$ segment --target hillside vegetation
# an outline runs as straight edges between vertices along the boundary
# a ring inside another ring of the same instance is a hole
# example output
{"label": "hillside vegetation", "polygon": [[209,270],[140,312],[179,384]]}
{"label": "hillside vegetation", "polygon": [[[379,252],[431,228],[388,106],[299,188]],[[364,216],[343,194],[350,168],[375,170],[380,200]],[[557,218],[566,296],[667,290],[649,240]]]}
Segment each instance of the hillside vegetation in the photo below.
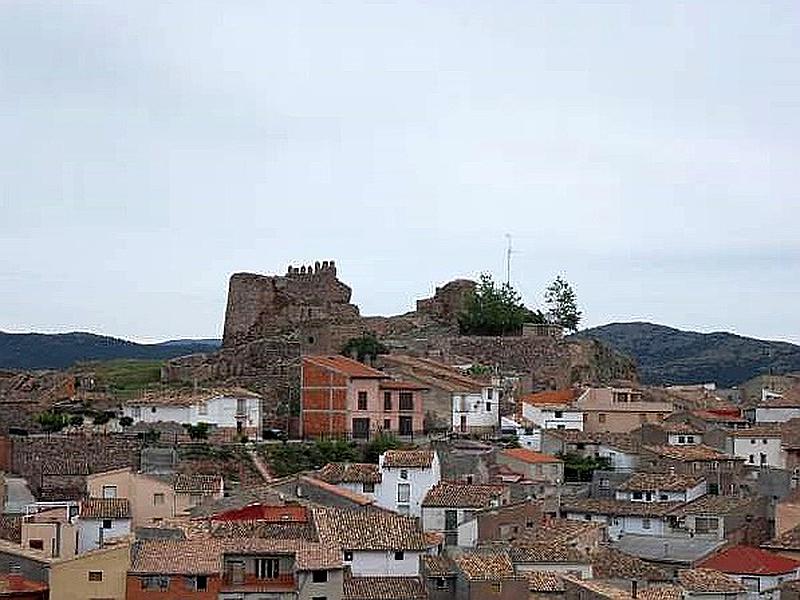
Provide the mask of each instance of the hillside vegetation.
{"label": "hillside vegetation", "polygon": [[800,346],[789,343],[754,339],[724,332],[702,333],[680,330],[660,325],[642,322],[610,324],[582,331],[574,337],[596,339],[629,356],[636,361],[641,382],[651,384],[680,384],[713,382],[724,388],[739,384],[757,375],[771,371],[781,373],[800,370]]}

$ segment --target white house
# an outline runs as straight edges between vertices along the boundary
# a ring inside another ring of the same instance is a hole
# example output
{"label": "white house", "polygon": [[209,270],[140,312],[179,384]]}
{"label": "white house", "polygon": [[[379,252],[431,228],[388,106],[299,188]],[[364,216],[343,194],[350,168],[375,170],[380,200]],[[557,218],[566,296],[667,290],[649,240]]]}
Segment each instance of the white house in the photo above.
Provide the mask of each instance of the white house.
{"label": "white house", "polygon": [[375,501],[381,495],[382,475],[379,466],[371,463],[328,463],[314,474],[314,477],[343,489],[361,494]]}
{"label": "white house", "polygon": [[123,416],[132,418],[134,424],[143,423],[170,422],[195,425],[203,422],[223,429],[227,429],[256,439],[260,438],[262,424],[261,397],[244,389],[216,390],[182,392],[168,391],[145,395],[139,398],[130,400],[123,404]]}
{"label": "white house", "polygon": [[569,519],[604,523],[607,527],[609,540],[615,541],[625,534],[636,534],[652,536],[662,536],[670,533],[669,513],[681,504],[676,502],[634,502],[611,499],[587,498],[571,498],[562,502],[561,512]]}
{"label": "white house", "polygon": [[478,532],[475,511],[486,508],[500,506],[510,501],[510,491],[505,485],[482,485],[461,483],[441,482],[428,492],[422,503],[422,526],[424,531],[443,533],[445,546],[474,547],[477,542]]}
{"label": "white house", "polygon": [[544,429],[573,429],[583,431],[584,427],[584,412],[573,404],[577,393],[573,390],[548,391],[526,395],[521,399],[522,405],[522,416],[533,423]]}
{"label": "white house", "polygon": [[317,508],[314,512],[314,519],[320,538],[342,549],[343,564],[351,569],[353,576],[418,576],[421,556],[435,553],[440,539],[424,534],[417,519],[386,511],[349,509]]}
{"label": "white house", "polygon": [[707,481],[702,477],[672,473],[668,474],[639,472],[634,474],[616,490],[616,499],[633,502],[689,502],[707,494]]}
{"label": "white house", "polygon": [[499,428],[499,409],[500,389],[491,385],[478,385],[471,389],[464,389],[454,392],[452,396],[452,428],[455,433],[482,433],[494,431]]}
{"label": "white house", "polygon": [[426,495],[441,479],[440,461],[436,452],[424,450],[389,450],[379,457],[379,467],[381,478],[381,485],[375,489],[375,498],[378,506],[400,513],[417,517],[421,516],[421,504]]}
{"label": "white house", "polygon": [[537,452],[541,451],[542,438],[541,433],[541,428],[523,418],[524,419],[514,419],[504,416],[501,419],[501,433],[515,435],[520,446]]}
{"label": "white house", "polygon": [[131,511],[128,499],[122,498],[91,498],[80,503],[79,514],[77,521],[78,553],[82,553],[102,547],[108,541],[129,535],[131,531]]}
{"label": "white house", "polygon": [[597,457],[608,459],[610,465],[615,471],[626,472],[634,472],[638,467],[640,455],[629,447],[621,443],[613,445],[610,443],[599,443],[597,447]]}
{"label": "white house", "polygon": [[727,451],[731,454],[745,459],[745,465],[752,467],[769,467],[785,469],[787,465],[787,455],[781,444],[781,432],[779,427],[771,426],[757,426],[747,429],[735,430],[728,432]]}
{"label": "white house", "polygon": [[728,575],[737,580],[747,589],[748,597],[754,600],[770,596],[764,593],[770,590],[774,591],[777,586],[784,582],[798,579],[800,575],[800,561],[755,547],[737,545],[725,549],[702,562],[699,566],[703,568],[714,569]]}

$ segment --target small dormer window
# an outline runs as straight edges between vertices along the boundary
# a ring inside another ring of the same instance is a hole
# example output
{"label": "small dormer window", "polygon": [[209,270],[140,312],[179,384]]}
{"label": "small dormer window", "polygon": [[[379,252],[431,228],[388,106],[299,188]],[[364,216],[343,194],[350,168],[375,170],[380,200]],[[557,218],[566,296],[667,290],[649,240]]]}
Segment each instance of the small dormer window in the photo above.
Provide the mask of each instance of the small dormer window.
{"label": "small dormer window", "polygon": [[351,551],[344,551],[343,558],[344,562],[352,562],[353,560],[353,552]]}

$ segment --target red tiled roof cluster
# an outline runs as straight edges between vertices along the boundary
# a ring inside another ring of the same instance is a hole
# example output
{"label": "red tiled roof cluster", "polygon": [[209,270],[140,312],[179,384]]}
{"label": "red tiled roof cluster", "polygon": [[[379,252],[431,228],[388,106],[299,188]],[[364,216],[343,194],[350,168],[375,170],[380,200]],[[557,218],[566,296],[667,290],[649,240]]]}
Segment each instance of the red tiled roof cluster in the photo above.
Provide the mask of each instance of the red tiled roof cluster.
{"label": "red tiled roof cluster", "polygon": [[510,448],[502,451],[502,454],[507,457],[531,464],[554,463],[560,463],[563,461],[555,456],[548,454],[538,452],[525,448]]}
{"label": "red tiled roof cluster", "polygon": [[800,565],[799,561],[754,547],[738,545],[724,550],[701,563],[700,567],[711,569],[730,574],[757,575],[782,575],[796,570]]}

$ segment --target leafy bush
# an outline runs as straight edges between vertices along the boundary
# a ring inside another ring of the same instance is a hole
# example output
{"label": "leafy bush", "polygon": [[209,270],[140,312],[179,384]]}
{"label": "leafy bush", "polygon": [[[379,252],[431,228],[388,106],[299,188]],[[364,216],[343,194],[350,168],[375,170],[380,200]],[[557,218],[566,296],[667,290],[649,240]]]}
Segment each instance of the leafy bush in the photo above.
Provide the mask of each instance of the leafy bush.
{"label": "leafy bush", "polygon": [[45,432],[52,433],[60,431],[66,427],[69,421],[67,416],[58,412],[47,411],[36,416],[36,421],[42,428]]}
{"label": "leafy bush", "polygon": [[364,462],[373,463],[378,463],[379,456],[387,450],[400,448],[401,444],[395,437],[389,434],[380,433],[363,447],[362,452]]}
{"label": "leafy bush", "polygon": [[312,443],[285,443],[278,445],[263,446],[261,450],[269,463],[271,471],[277,476],[281,477],[308,470],[320,468],[329,462],[354,462],[358,460],[358,454],[355,444],[341,440],[320,440]]}
{"label": "leafy bush", "polygon": [[378,340],[374,333],[370,332],[358,337],[349,339],[341,351],[341,354],[349,357],[356,356],[357,360],[363,361],[368,357],[374,360],[379,354],[389,354],[389,349]]}

